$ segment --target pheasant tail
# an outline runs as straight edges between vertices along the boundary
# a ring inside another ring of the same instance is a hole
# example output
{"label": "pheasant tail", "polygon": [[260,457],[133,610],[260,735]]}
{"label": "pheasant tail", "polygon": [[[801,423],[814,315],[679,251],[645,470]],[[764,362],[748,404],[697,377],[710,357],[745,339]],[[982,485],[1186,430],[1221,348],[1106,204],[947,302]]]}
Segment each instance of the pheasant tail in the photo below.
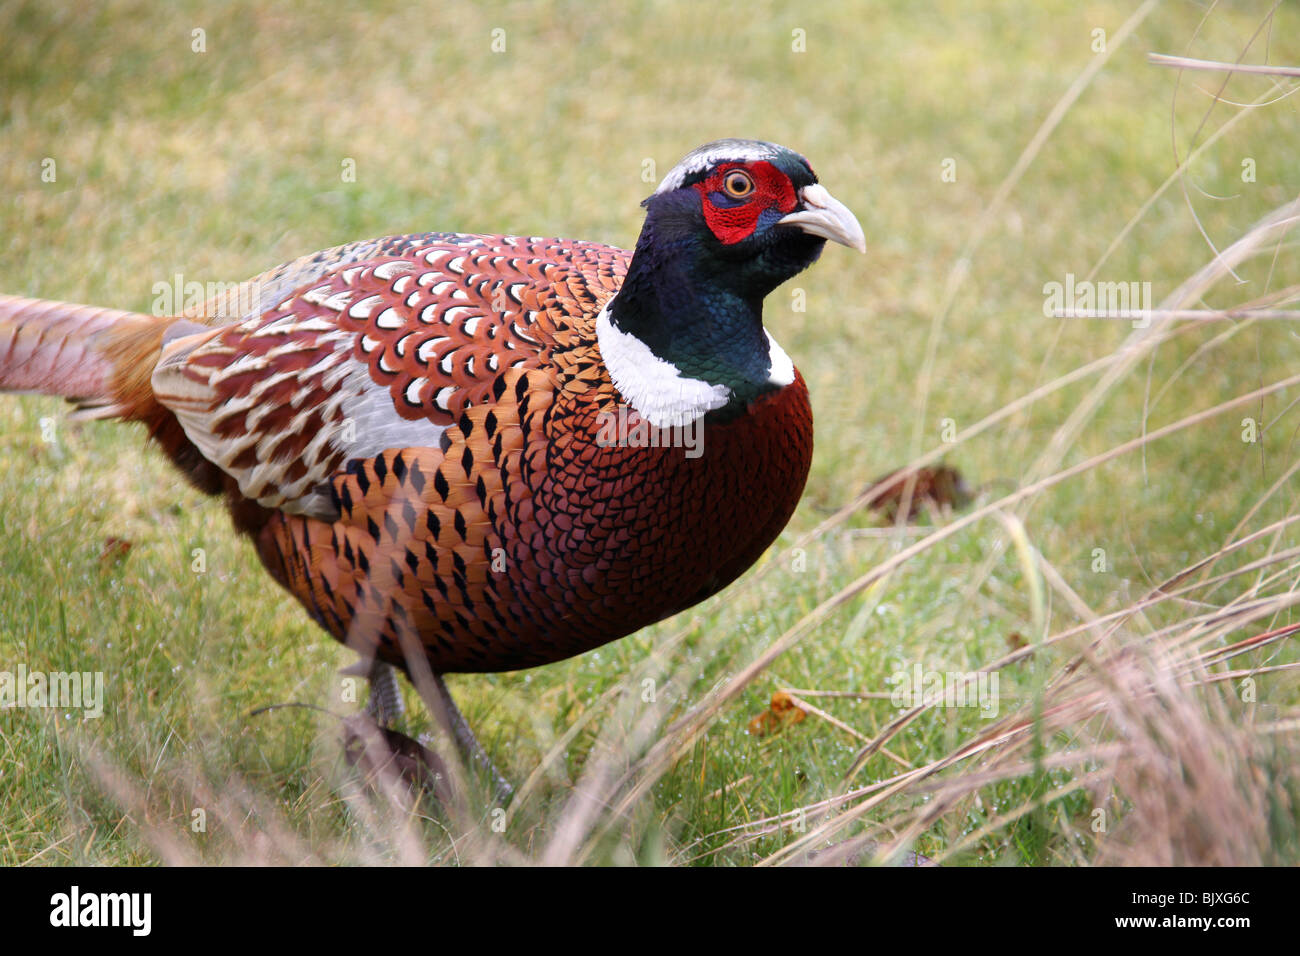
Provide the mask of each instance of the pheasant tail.
{"label": "pheasant tail", "polygon": [[24,391],[64,397],[78,404],[77,417],[149,420],[160,412],[148,382],[160,354],[164,331],[172,320],[131,312],[0,294],[0,391]]}

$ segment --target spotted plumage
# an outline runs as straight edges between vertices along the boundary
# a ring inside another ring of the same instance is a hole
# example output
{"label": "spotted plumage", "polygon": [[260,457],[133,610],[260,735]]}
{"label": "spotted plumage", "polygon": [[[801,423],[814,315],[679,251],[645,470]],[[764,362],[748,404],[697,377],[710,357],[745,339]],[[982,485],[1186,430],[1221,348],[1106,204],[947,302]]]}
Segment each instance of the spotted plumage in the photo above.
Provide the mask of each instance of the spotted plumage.
{"label": "spotted plumage", "polygon": [[[812,419],[804,381],[761,321],[762,296],[816,259],[826,238],[864,249],[858,222],[820,186],[804,158],[772,144],[730,140],[704,146],[681,162],[646,202],[646,221],[634,252],[581,241],[442,233],[390,237],[319,252],[256,277],[185,316],[153,317],[0,296],[0,388],[61,394],[79,402],[79,415],[140,420],[186,475],[204,491],[223,495],[269,571],[329,633],[369,658],[407,668],[412,652],[423,656],[434,673],[509,670],[556,661],[622,636],[715,594],[750,566],[783,529],[801,494],[812,454]],[[610,421],[645,440],[597,440]],[[699,429],[694,451],[677,442],[681,428]]]}

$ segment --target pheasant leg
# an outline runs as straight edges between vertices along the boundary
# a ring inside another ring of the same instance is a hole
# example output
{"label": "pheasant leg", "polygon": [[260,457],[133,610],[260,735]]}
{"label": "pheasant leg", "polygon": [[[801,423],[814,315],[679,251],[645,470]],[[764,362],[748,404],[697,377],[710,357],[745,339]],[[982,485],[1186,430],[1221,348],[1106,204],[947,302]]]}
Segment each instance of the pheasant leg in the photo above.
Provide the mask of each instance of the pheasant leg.
{"label": "pheasant leg", "polygon": [[439,716],[444,728],[450,731],[458,749],[466,762],[481,768],[487,772],[491,778],[496,799],[504,801],[513,795],[513,788],[496,767],[474,734],[468,723],[457,707],[441,675],[433,674],[433,682],[442,712]]}
{"label": "pheasant leg", "polygon": [[370,683],[370,693],[365,711],[381,728],[390,729],[405,713],[405,707],[397,677],[396,669],[391,665],[377,659],[371,665],[367,675]]}
{"label": "pheasant leg", "polygon": [[[451,736],[465,763],[484,769],[489,774],[496,797],[504,801],[513,794],[513,788],[495,766],[455,703],[441,675],[434,674],[433,689],[437,699],[427,702],[439,723]],[[367,674],[371,686],[366,712],[380,728],[392,735],[392,725],[405,714],[396,667],[377,659],[369,667]],[[411,741],[413,745],[423,746],[426,741],[422,736],[421,742]]]}

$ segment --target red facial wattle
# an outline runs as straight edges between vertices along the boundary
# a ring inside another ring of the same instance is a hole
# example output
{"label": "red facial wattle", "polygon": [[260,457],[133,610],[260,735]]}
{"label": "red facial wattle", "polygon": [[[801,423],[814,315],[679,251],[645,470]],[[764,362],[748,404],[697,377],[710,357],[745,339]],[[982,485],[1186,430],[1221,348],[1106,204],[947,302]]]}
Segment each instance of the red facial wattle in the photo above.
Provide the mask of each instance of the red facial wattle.
{"label": "red facial wattle", "polygon": [[[721,243],[730,245],[743,241],[753,234],[763,213],[770,211],[778,217],[794,210],[798,202],[793,185],[788,177],[767,160],[745,163],[731,163],[720,166],[709,178],[693,185],[700,194],[706,224]],[[743,198],[736,198],[728,194],[724,185],[728,174],[738,169],[748,174],[754,185],[753,190]]]}

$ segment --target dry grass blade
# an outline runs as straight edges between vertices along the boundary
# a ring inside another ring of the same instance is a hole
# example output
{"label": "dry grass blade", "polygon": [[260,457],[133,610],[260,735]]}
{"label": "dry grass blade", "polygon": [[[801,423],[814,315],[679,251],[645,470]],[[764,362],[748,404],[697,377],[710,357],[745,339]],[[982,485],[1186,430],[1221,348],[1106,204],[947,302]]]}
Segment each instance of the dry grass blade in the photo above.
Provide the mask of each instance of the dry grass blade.
{"label": "dry grass blade", "polygon": [[1300,67],[1277,66],[1265,64],[1247,64],[1208,60],[1150,52],[1147,60],[1154,65],[1171,67],[1190,70],[1295,77],[1300,77]]}

